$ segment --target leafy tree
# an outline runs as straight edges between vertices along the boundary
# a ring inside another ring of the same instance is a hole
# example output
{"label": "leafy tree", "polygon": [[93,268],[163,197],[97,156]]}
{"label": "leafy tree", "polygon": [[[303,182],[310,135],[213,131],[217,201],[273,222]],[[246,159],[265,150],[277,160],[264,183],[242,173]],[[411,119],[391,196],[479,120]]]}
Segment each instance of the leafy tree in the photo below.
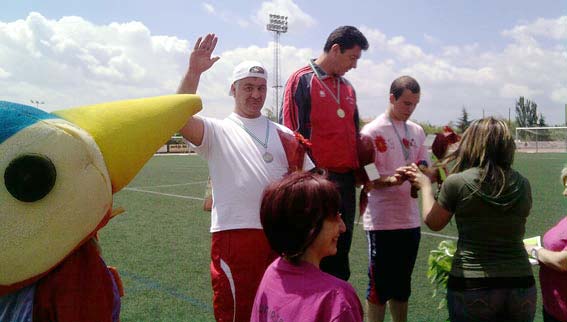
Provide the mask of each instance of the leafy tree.
{"label": "leafy tree", "polygon": [[[522,95],[516,102],[515,111],[516,109],[516,125],[519,127],[547,127],[543,114],[541,113],[538,114],[537,108],[537,104],[533,101],[525,99]],[[546,141],[551,139],[549,131],[545,130],[539,130],[541,131],[530,133],[526,133],[527,135],[519,139],[535,139],[539,141]]]}
{"label": "leafy tree", "polygon": [[[424,131],[426,135],[430,134],[441,133],[443,132],[443,126],[441,126],[433,125],[428,122],[417,122],[424,130]],[[452,124],[451,123],[448,125],[452,127]]]}
{"label": "leafy tree", "polygon": [[543,115],[543,114],[540,113],[538,119],[537,126],[542,127],[546,127],[548,126],[545,121],[545,119]]}
{"label": "leafy tree", "polygon": [[460,133],[464,133],[465,130],[470,126],[471,122],[469,119],[469,115],[464,106],[462,108],[462,115],[458,120],[457,127]]}
{"label": "leafy tree", "polygon": [[[552,140],[549,132],[546,128],[545,130],[540,130],[538,134],[538,140],[543,141],[548,141]],[[544,115],[540,113],[539,116],[537,124],[537,126],[542,127],[546,127],[548,126],[545,121]]]}
{"label": "leafy tree", "polygon": [[532,127],[537,126],[538,122],[537,104],[535,102],[523,98],[525,97],[521,96],[516,102],[515,110],[516,112],[516,122],[518,127]]}

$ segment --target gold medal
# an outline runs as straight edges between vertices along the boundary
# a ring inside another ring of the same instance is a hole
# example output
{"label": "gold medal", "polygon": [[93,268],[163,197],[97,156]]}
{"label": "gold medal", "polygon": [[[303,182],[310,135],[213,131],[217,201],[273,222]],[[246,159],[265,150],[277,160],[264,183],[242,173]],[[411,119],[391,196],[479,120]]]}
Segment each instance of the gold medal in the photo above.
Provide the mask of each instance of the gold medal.
{"label": "gold medal", "polygon": [[338,117],[343,118],[344,118],[346,114],[345,115],[345,111],[341,108],[339,108],[338,107],[337,112]]}

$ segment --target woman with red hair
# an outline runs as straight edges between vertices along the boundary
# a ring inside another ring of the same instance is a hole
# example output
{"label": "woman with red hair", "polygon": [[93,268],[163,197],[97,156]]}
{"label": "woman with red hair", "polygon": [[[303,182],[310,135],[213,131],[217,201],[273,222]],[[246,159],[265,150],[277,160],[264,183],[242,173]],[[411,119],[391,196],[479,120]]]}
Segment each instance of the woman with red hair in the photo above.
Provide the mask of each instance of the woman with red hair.
{"label": "woman with red hair", "polygon": [[296,172],[269,186],[264,191],[260,212],[261,222],[267,238],[271,246],[281,257],[275,260],[266,271],[256,294],[251,321],[363,321],[362,306],[352,286],[347,282],[337,278],[320,270],[319,265],[322,258],[336,254],[338,237],[347,229],[338,211],[340,203],[340,196],[334,184],[320,175],[307,172]]}

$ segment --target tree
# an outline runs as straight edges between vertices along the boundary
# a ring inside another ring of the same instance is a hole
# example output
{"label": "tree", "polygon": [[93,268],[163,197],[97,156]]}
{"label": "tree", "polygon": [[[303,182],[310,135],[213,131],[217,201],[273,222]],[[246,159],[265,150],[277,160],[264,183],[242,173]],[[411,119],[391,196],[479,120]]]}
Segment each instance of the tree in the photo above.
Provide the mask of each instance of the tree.
{"label": "tree", "polygon": [[521,97],[516,101],[515,111],[516,109],[516,122],[518,127],[533,127],[538,125],[538,121],[537,104],[529,99],[525,100],[523,96],[519,96]]}
{"label": "tree", "polygon": [[545,121],[545,119],[543,115],[543,114],[540,113],[538,119],[537,126],[542,127],[546,127],[548,126]]}
{"label": "tree", "polygon": [[[542,141],[549,141],[551,140],[551,136],[548,130],[546,128],[545,130],[541,130],[538,134],[538,139]],[[540,113],[538,119],[538,121],[537,126],[542,127],[546,127],[548,126],[545,121],[544,115]]]}
{"label": "tree", "polygon": [[[427,135],[431,134],[442,133],[443,131],[443,126],[432,125],[431,123],[427,122],[417,122],[424,130],[425,134]],[[448,125],[452,127],[452,123],[448,123],[450,124]]]}
{"label": "tree", "polygon": [[[535,102],[523,98],[525,97],[521,96],[516,102],[515,111],[516,109],[516,123],[518,127],[546,127],[547,125],[544,117],[542,113],[538,113],[537,109],[537,105]],[[535,139],[545,141],[550,139],[550,133],[546,130],[542,130],[537,133],[527,133],[527,138],[531,139]],[[519,139],[526,139],[526,137],[523,137]]]}
{"label": "tree", "polygon": [[464,106],[462,108],[462,115],[458,120],[457,127],[460,132],[460,133],[464,133],[465,130],[469,127],[471,122],[469,119],[469,115]]}

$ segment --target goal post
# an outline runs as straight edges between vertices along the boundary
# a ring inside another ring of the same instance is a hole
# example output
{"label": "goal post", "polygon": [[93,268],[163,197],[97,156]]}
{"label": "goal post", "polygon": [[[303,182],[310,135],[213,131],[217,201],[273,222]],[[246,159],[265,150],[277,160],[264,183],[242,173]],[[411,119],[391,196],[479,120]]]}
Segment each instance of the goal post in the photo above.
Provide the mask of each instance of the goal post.
{"label": "goal post", "polygon": [[518,151],[527,152],[567,152],[567,127],[517,127],[515,133],[516,147]]}

